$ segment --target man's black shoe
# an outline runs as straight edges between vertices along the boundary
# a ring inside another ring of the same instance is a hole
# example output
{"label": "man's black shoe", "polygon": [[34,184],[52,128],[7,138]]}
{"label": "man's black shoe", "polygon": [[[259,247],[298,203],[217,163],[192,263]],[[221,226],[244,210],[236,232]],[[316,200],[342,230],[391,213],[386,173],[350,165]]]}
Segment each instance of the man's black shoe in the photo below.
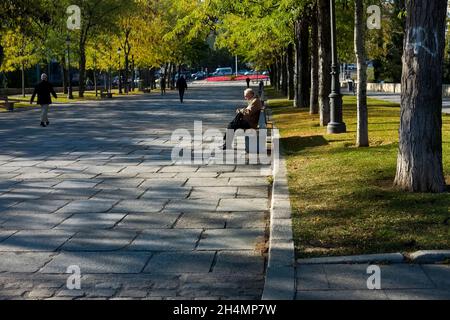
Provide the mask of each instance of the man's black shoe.
{"label": "man's black shoe", "polygon": [[45,124],[46,124],[47,127],[49,124],[50,124],[48,120]]}
{"label": "man's black shoe", "polygon": [[42,123],[41,121],[40,126],[45,127],[46,127],[46,126],[43,121]]}

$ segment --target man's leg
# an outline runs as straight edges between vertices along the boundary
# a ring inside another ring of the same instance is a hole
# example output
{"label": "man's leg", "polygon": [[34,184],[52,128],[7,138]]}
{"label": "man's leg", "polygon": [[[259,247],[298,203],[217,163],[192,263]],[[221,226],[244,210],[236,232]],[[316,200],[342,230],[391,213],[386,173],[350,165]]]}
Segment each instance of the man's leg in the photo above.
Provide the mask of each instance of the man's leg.
{"label": "man's leg", "polygon": [[41,126],[45,126],[45,122],[49,121],[48,120],[47,116],[48,110],[48,105],[42,104],[41,107],[41,116],[40,118],[41,122]]}
{"label": "man's leg", "polygon": [[[235,121],[230,122],[228,126],[227,125],[227,130],[224,136],[223,141],[223,148],[224,150],[228,148],[227,143],[227,133],[229,129],[233,130],[233,133],[237,130],[239,129],[243,129],[245,130],[250,128],[249,124],[246,121],[242,120],[236,123]],[[234,133],[231,138],[230,141],[233,141],[234,137]]]}
{"label": "man's leg", "polygon": [[179,90],[180,102],[183,103],[184,91],[185,90]]}

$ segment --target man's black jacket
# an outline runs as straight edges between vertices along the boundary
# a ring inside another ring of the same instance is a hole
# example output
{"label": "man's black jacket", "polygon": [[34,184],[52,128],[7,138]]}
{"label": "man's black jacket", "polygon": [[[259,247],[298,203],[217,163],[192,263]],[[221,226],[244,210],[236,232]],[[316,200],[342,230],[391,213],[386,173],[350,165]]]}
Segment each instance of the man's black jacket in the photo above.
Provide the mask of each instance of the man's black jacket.
{"label": "man's black jacket", "polygon": [[52,94],[54,98],[58,98],[51,83],[47,81],[41,81],[35,88],[32,96],[30,101],[31,103],[33,102],[36,95],[38,96],[37,103],[38,104],[43,105],[50,104],[52,103],[51,96]]}

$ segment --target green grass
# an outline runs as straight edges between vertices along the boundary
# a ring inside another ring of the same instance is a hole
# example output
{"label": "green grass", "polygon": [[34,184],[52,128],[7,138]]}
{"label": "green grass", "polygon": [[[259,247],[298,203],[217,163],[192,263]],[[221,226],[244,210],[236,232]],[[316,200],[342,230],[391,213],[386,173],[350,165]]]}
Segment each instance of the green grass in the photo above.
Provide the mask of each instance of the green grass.
{"label": "green grass", "polygon": [[[356,99],[352,96],[344,97],[344,120],[347,126],[348,132],[340,135],[326,135],[326,128],[320,127],[318,115],[310,115],[308,111],[291,108],[292,102],[281,99],[268,100],[273,112],[275,122],[281,133],[281,142],[287,159],[289,188],[294,215],[293,224],[296,252],[298,257],[303,257],[378,253],[385,252],[408,252],[423,249],[450,249],[450,197],[448,193],[442,194],[407,193],[393,188],[393,179],[395,175],[398,142],[399,108],[398,104],[369,99],[369,128],[370,148],[355,148],[356,131]],[[450,116],[443,115],[443,145],[444,167],[447,183],[450,183]]]}
{"label": "green grass", "polygon": [[[62,92],[57,92],[58,98],[55,100],[52,96],[53,106],[62,103],[76,103],[82,101],[92,101],[101,100],[99,91],[97,98],[95,95],[95,91],[85,91],[84,97],[80,98],[77,91],[73,92],[74,99],[72,100],[67,98],[67,94],[63,94]],[[36,107],[37,96],[32,106],[29,102],[32,95],[28,94],[24,97],[21,95],[9,95],[8,98],[10,99],[19,100],[22,102],[15,103],[14,108],[23,108]],[[113,95],[113,99],[119,96],[124,96],[126,94],[118,95],[118,89],[113,89],[112,91]],[[129,95],[143,94],[144,93],[136,90],[134,92],[130,92]],[[0,112],[5,111],[5,107],[0,107]]]}

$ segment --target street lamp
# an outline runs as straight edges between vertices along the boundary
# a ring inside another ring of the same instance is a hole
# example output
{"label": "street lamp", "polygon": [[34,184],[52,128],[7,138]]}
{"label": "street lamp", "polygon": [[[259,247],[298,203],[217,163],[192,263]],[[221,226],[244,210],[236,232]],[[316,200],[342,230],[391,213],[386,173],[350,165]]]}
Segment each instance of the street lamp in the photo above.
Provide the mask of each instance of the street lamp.
{"label": "street lamp", "polygon": [[330,121],[327,127],[327,132],[331,134],[346,133],[346,126],[342,118],[342,97],[340,92],[339,71],[339,64],[337,60],[336,30],[335,11],[335,0],[330,0],[330,8],[331,30],[331,43],[332,63],[331,67],[332,71],[331,73],[332,77],[331,92],[329,96],[330,100]]}
{"label": "street lamp", "polygon": [[119,88],[119,94],[122,94],[122,90],[121,75],[121,68],[120,59],[121,51],[120,47],[117,51],[117,52],[119,59],[118,58],[119,62],[119,77],[118,82],[119,80],[118,84]]}
{"label": "street lamp", "polygon": [[74,99],[72,89],[71,73],[70,60],[70,46],[71,40],[69,35],[67,35],[66,39],[67,51],[67,55],[68,73],[68,99]]}

